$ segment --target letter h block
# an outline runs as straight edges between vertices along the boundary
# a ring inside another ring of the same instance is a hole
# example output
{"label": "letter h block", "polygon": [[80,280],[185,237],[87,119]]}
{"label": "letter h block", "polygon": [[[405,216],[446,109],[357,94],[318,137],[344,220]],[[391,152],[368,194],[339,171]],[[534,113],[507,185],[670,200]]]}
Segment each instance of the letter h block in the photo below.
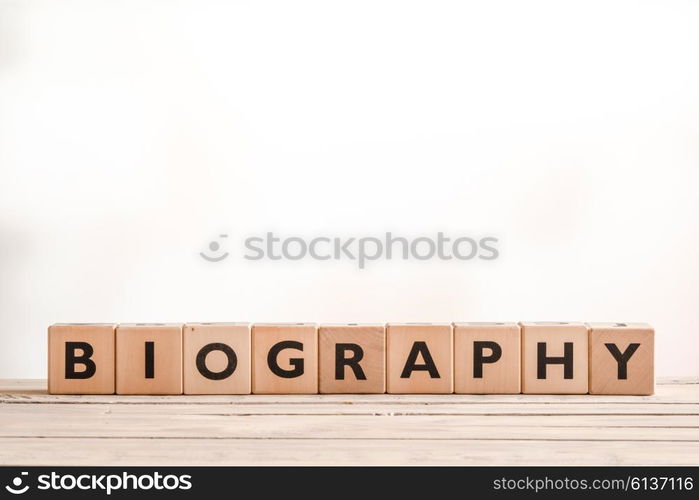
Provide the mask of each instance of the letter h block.
{"label": "letter h block", "polygon": [[520,322],[522,339],[522,392],[526,394],[584,394],[588,392],[588,329],[583,323],[565,322]]}
{"label": "letter h block", "polygon": [[115,390],[115,324],[54,324],[48,328],[48,389],[50,394],[113,394]]}
{"label": "letter h block", "polygon": [[258,394],[314,394],[318,392],[318,342],[317,325],[310,323],[268,323],[264,324],[252,324],[252,392]]}

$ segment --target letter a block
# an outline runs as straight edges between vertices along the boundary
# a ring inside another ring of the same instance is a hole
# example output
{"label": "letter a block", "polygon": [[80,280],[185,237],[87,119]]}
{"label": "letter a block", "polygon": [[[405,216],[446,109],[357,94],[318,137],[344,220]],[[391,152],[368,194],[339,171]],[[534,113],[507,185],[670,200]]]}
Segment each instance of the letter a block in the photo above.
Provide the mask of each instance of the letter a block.
{"label": "letter a block", "polygon": [[592,323],[588,325],[590,332],[590,394],[641,395],[650,395],[654,393],[654,330],[650,325],[639,323]]}
{"label": "letter a block", "polygon": [[115,324],[94,324],[55,324],[49,327],[48,334],[49,357],[48,362],[49,394],[113,394],[115,390]]}
{"label": "letter a block", "polygon": [[252,393],[263,394],[314,394],[318,392],[318,351],[317,326],[311,323],[268,323],[266,324],[254,324],[252,328],[253,361],[252,368]]}
{"label": "letter a block", "polygon": [[387,352],[387,393],[418,393],[431,394],[453,392],[453,339],[452,324],[428,324],[408,323],[406,324],[388,324],[386,330]]}
{"label": "letter a block", "polygon": [[319,385],[320,393],[385,393],[385,325],[375,325],[345,324],[343,325],[320,325],[319,330]]}
{"label": "letter a block", "polygon": [[191,323],[185,325],[183,331],[183,354],[184,358],[183,379],[185,394],[251,394],[251,340],[250,325],[246,323]]}
{"label": "letter a block", "polygon": [[584,394],[588,392],[588,329],[583,323],[547,322],[520,322],[522,335],[522,392],[530,394]]}
{"label": "letter a block", "polygon": [[520,394],[521,355],[520,346],[520,326],[515,323],[455,323],[454,328],[455,376],[455,392],[462,394]]}
{"label": "letter a block", "polygon": [[116,352],[117,366],[116,389],[117,394],[182,394],[182,324],[119,324],[116,331]]}

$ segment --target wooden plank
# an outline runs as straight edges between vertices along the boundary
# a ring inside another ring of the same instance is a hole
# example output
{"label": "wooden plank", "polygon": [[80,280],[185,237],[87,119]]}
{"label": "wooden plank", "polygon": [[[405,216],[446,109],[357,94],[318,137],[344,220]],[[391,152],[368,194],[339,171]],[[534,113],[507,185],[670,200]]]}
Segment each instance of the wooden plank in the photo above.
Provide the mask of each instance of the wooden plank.
{"label": "wooden plank", "polygon": [[658,426],[641,428],[628,426],[582,425],[570,420],[567,426],[556,424],[555,419],[549,419],[549,426],[542,422],[520,423],[514,418],[504,425],[493,425],[481,418],[477,424],[461,417],[406,416],[402,417],[332,416],[278,416],[226,417],[207,415],[149,415],[135,419],[130,415],[110,415],[82,416],[77,419],[55,418],[49,427],[45,416],[35,416],[9,421],[4,417],[0,419],[0,437],[52,437],[157,438],[271,439],[362,439],[366,440],[389,439],[451,439],[474,440],[491,439],[595,441],[693,441],[699,443],[699,425],[664,427]]}
{"label": "wooden plank", "polygon": [[67,439],[45,438],[38,439],[0,438],[0,464],[49,465],[124,465],[342,465],[551,465],[693,465],[699,462],[699,444],[691,442],[656,442],[649,446],[647,442],[606,442],[592,447],[590,442],[487,440],[480,441],[446,440],[378,440],[368,443],[364,440],[300,439],[274,440],[160,439]]}

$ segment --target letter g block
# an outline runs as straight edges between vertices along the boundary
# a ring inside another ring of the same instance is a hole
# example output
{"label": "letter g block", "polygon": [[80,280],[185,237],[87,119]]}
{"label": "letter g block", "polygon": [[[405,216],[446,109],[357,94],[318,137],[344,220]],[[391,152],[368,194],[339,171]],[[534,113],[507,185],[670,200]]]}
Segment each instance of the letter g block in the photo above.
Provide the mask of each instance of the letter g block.
{"label": "letter g block", "polygon": [[48,363],[49,394],[113,394],[115,390],[115,324],[92,324],[53,324],[48,329],[49,358]]}
{"label": "letter g block", "polygon": [[267,323],[265,324],[254,324],[252,328],[252,348],[253,352],[252,375],[252,392],[258,394],[314,394],[318,392],[318,342],[317,325],[310,323]]}

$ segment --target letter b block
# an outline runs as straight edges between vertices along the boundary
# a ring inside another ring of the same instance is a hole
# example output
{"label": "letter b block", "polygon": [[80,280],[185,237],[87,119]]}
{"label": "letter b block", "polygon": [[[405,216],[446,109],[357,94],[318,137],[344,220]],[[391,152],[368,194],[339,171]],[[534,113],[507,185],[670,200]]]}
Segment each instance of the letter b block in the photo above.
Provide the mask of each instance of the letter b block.
{"label": "letter b block", "polygon": [[117,366],[116,389],[117,394],[182,394],[182,324],[119,324],[116,331],[116,352]]}
{"label": "letter b block", "polygon": [[254,324],[252,328],[253,361],[252,366],[252,391],[257,394],[314,394],[318,392],[318,349],[317,328],[315,324],[307,323],[269,323],[267,324]]}
{"label": "letter b block", "polygon": [[389,324],[386,329],[387,353],[387,393],[433,393],[453,393],[453,333],[451,324],[408,323],[406,324]]}
{"label": "letter b block", "polygon": [[522,392],[530,394],[584,394],[588,392],[588,329],[583,323],[547,322],[521,322],[522,348]]}
{"label": "letter b block", "polygon": [[319,385],[320,393],[385,393],[385,325],[376,325],[342,324],[340,325],[320,325],[319,330]]}
{"label": "letter b block", "polygon": [[654,391],[654,331],[652,327],[646,324],[638,323],[592,323],[588,325],[590,332],[590,394],[651,395]]}
{"label": "letter b block", "polygon": [[250,394],[251,390],[251,342],[250,325],[246,323],[192,323],[184,325],[183,334],[183,351],[184,357],[183,380],[185,394]]}
{"label": "letter b block", "polygon": [[48,332],[49,358],[48,362],[49,394],[113,394],[115,390],[115,324],[94,324],[55,324],[49,327]]}

